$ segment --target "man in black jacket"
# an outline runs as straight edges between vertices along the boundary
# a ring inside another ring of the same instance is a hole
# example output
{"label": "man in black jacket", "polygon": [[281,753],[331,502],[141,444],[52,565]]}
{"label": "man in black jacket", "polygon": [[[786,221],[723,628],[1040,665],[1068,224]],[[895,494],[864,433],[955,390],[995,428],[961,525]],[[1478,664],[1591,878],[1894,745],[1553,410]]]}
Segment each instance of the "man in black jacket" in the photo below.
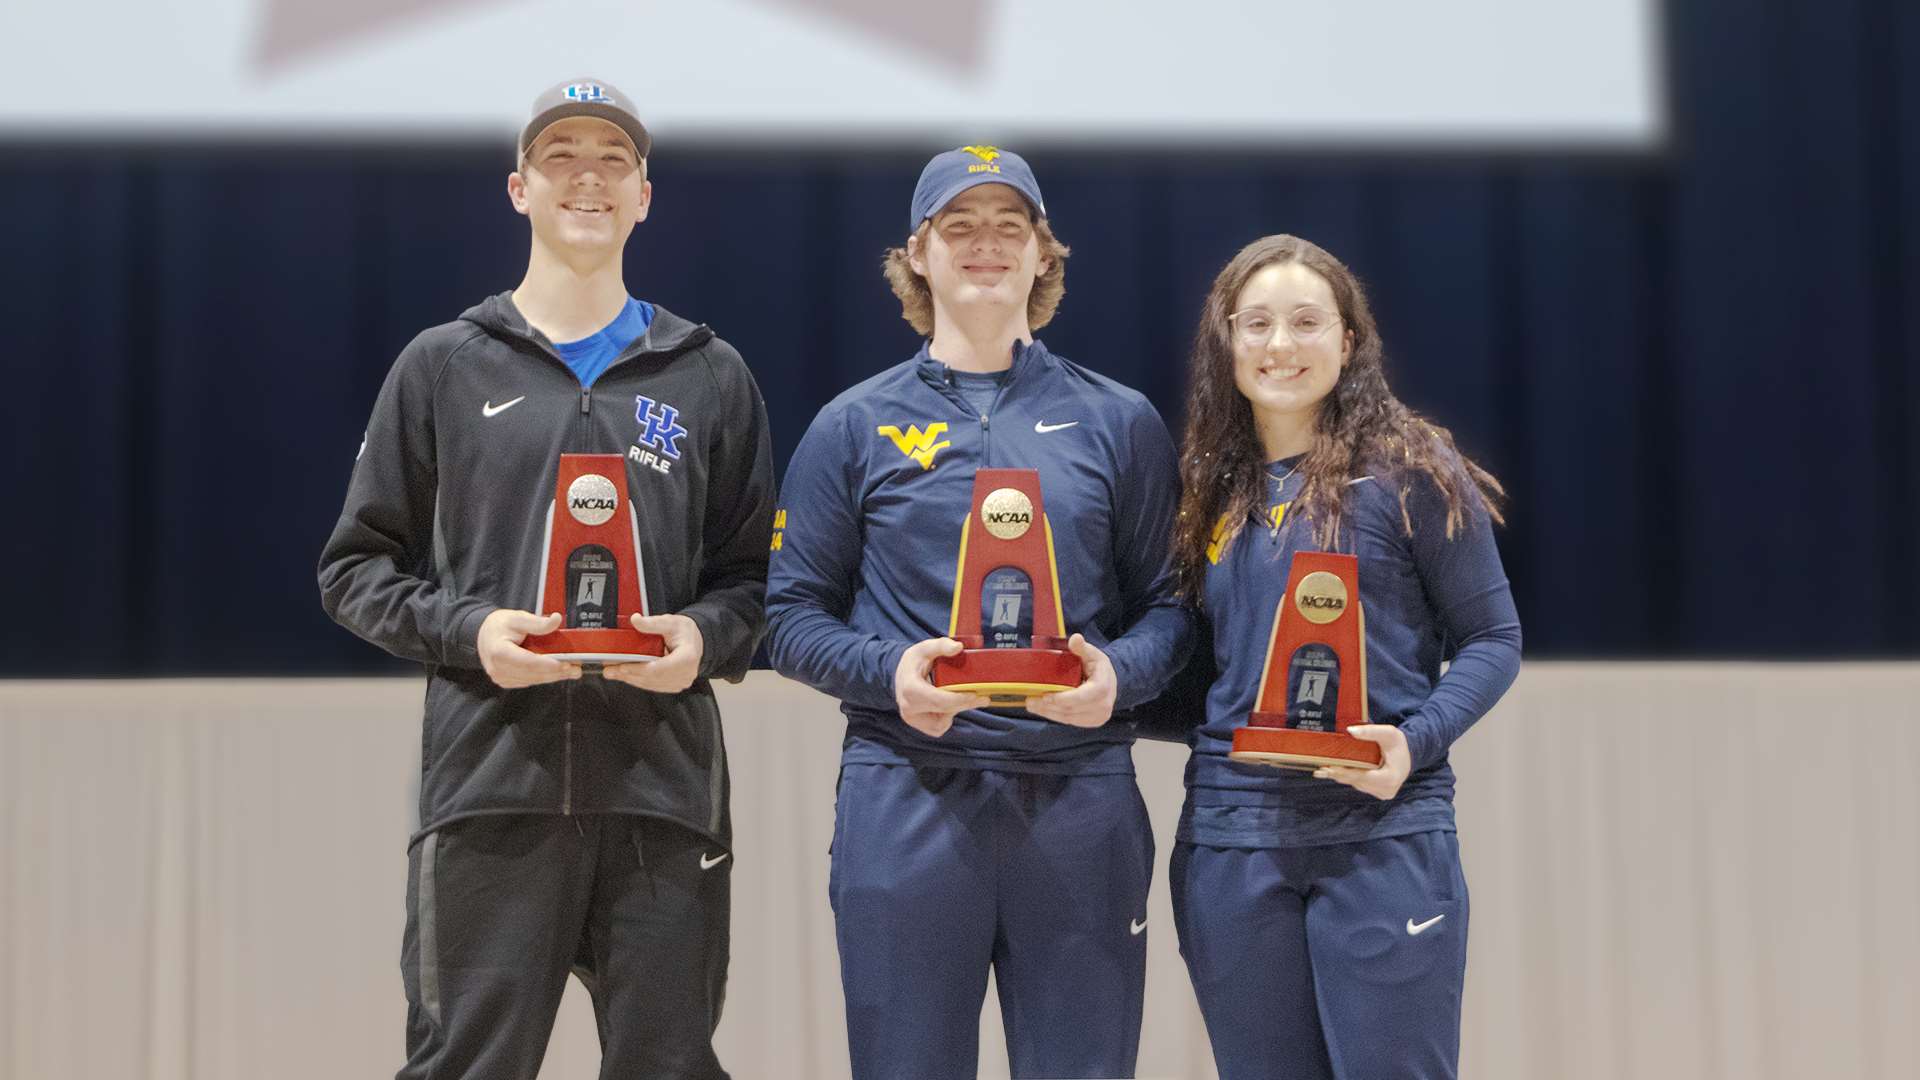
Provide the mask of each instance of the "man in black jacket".
{"label": "man in black jacket", "polygon": [[[761,632],[774,485],[764,403],[742,358],[708,329],[627,295],[620,261],[627,236],[650,209],[649,136],[624,96],[605,83],[581,79],[542,94],[522,135],[508,198],[531,223],[531,255],[523,283],[418,336],[400,355],[377,398],[340,518],[319,562],[322,601],[331,617],[377,646],[427,665],[420,828],[412,839],[402,974],[409,1003],[408,1060],[399,1077],[535,1077],[569,969],[591,990],[608,1077],[725,1077],[710,1043],[720,1012],[727,960],[730,847],[725,751],[709,679],[743,676]],[[601,677],[522,647],[525,637],[558,629],[561,616],[535,614],[547,516],[561,452],[621,453],[639,525],[643,585],[653,616],[634,616],[634,628],[664,636],[667,653],[652,663],[607,665]]]}

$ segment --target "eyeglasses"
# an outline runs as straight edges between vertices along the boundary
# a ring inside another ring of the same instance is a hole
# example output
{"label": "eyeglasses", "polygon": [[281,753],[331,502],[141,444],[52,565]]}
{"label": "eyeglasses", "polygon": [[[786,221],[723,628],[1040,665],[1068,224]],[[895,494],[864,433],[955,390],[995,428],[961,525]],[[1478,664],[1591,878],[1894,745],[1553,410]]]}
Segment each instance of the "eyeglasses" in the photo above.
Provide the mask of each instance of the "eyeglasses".
{"label": "eyeglasses", "polygon": [[1283,321],[1264,309],[1250,308],[1234,313],[1227,318],[1238,344],[1250,348],[1263,348],[1268,346],[1283,322],[1293,341],[1302,346],[1310,345],[1322,339],[1340,320],[1338,316],[1319,308],[1305,307],[1296,310]]}

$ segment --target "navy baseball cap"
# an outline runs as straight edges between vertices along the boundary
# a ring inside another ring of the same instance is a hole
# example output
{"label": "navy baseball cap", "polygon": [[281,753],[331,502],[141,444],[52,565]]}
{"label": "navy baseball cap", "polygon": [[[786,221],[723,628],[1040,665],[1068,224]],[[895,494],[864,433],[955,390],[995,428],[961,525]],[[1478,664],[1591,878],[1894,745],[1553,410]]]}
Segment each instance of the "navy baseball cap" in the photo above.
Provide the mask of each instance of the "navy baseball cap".
{"label": "navy baseball cap", "polygon": [[639,158],[645,159],[650,155],[651,137],[633,109],[630,99],[606,82],[589,78],[562,83],[547,90],[534,100],[531,118],[521,131],[518,142],[520,155],[524,156],[530,146],[547,127],[560,120],[576,116],[589,116],[604,120],[617,126],[630,140]]}
{"label": "navy baseball cap", "polygon": [[1017,154],[991,146],[966,146],[936,155],[923,169],[912,198],[909,233],[964,191],[980,184],[1001,183],[1012,187],[1030,203],[1037,217],[1045,218],[1046,212],[1038,184],[1028,164]]}

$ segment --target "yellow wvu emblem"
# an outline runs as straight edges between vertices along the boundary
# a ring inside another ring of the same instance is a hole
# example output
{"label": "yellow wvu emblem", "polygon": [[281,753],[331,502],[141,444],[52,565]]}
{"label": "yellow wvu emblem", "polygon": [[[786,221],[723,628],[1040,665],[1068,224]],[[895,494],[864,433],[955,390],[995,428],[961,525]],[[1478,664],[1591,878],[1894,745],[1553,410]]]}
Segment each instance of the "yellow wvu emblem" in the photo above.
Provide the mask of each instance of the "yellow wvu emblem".
{"label": "yellow wvu emblem", "polygon": [[[1211,540],[1205,553],[1210,564],[1217,564],[1238,530],[1229,528],[1228,516],[1223,514],[1216,523],[1211,535]],[[1283,503],[1270,507],[1266,516],[1271,529],[1278,530],[1290,503]]]}
{"label": "yellow wvu emblem", "polygon": [[902,454],[919,463],[923,469],[931,469],[938,451],[951,445],[949,440],[933,441],[947,430],[948,425],[944,422],[931,423],[923,432],[917,425],[910,425],[904,434],[897,425],[878,426],[877,434],[888,436]]}
{"label": "yellow wvu emblem", "polygon": [[981,160],[990,163],[1000,156],[1000,152],[997,147],[989,145],[968,145],[960,148],[961,150],[972,154]]}
{"label": "yellow wvu emblem", "polygon": [[1231,538],[1228,515],[1222,514],[1217,521],[1212,531],[1210,542],[1207,547],[1205,553],[1210,564],[1217,564]]}
{"label": "yellow wvu emblem", "polygon": [[770,551],[776,552],[783,549],[783,532],[786,526],[787,513],[786,509],[779,509],[773,518]]}

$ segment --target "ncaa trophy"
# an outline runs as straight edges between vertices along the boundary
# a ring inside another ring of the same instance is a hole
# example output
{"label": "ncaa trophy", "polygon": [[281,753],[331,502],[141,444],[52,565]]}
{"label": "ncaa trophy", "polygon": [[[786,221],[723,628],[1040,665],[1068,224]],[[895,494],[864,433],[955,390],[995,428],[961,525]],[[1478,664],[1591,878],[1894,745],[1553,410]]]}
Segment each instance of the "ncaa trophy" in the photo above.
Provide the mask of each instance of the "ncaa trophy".
{"label": "ncaa trophy", "polygon": [[528,636],[521,645],[530,651],[560,659],[594,665],[650,661],[664,654],[664,638],[632,629],[629,616],[649,613],[641,562],[637,515],[626,490],[626,461],[620,454],[561,454],[554,501],[548,508],[536,615],[562,614],[562,628],[548,634]]}
{"label": "ncaa trophy", "polygon": [[1042,502],[1037,469],[983,469],[976,471],[971,512],[963,524],[949,634],[964,645],[962,653],[934,659],[932,684],[943,689],[984,694],[996,705],[1018,705],[1030,697],[1071,689],[1083,682],[1083,664],[1067,647],[1051,530]]}
{"label": "ncaa trophy", "polygon": [[1347,727],[1368,723],[1364,623],[1358,586],[1358,559],[1353,555],[1299,551],[1293,557],[1286,593],[1279,603],[1256,704],[1245,726],[1235,731],[1230,759],[1309,771],[1322,766],[1377,767],[1382,762],[1380,745],[1346,734]]}

